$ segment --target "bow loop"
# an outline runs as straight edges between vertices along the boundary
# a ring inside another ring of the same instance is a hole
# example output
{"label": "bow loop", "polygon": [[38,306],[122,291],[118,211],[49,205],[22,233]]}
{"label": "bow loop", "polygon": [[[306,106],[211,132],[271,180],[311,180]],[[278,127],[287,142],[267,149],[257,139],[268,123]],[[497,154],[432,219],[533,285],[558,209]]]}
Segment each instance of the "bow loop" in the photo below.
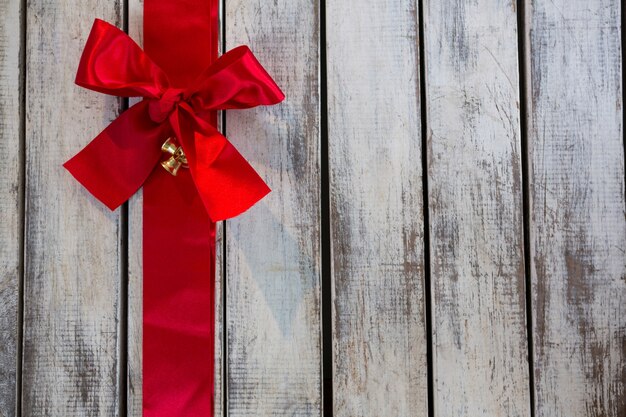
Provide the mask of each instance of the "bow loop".
{"label": "bow loop", "polygon": [[96,18],[82,54],[75,82],[79,86],[110,95],[126,97],[136,97],[159,98],[168,87],[169,83],[166,75],[127,34],[107,22]]}
{"label": "bow loop", "polygon": [[258,61],[247,46],[240,46],[229,51],[222,56],[201,75],[193,87],[190,101],[193,109],[212,110],[243,109],[264,105],[276,104],[282,101],[285,96],[278,86]]}

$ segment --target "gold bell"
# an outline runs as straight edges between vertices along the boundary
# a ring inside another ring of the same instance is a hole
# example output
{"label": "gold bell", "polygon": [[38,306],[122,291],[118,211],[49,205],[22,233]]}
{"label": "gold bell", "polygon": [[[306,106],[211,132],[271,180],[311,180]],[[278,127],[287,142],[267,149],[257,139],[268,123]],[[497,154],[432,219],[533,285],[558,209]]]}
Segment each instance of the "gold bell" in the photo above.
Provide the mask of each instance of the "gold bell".
{"label": "gold bell", "polygon": [[172,175],[176,177],[178,170],[182,167],[187,167],[187,160],[184,154],[182,147],[178,145],[174,139],[170,137],[163,144],[161,148],[162,152],[171,155],[168,159],[161,162],[161,166]]}
{"label": "gold bell", "polygon": [[172,175],[176,176],[179,169],[182,165],[182,163],[174,156],[172,156],[166,160],[161,162],[161,166]]}
{"label": "gold bell", "polygon": [[177,151],[178,147],[174,140],[170,137],[163,143],[162,148],[161,147],[162,152],[167,153],[171,155],[175,155],[176,151]]}

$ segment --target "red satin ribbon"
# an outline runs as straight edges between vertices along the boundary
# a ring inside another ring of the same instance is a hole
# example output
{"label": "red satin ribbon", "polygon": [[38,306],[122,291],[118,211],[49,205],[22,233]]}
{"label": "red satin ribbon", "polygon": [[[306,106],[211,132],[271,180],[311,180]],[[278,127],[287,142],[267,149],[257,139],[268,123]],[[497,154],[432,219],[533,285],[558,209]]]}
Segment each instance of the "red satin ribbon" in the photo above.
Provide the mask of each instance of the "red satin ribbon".
{"label": "red satin ribbon", "polygon": [[[123,113],[79,153],[64,165],[92,194],[113,210],[144,185],[144,243],[143,412],[146,417],[213,415],[215,238],[215,221],[232,217],[246,210],[270,191],[268,187],[249,164],[215,127],[217,109],[239,109],[280,102],[285,96],[246,46],[242,46],[230,51],[217,60],[217,0],[144,0],[144,33],[145,53],[124,33],[104,21],[96,20],[82,56],[76,79],[77,84],[96,91],[124,97],[140,96],[145,99]],[[175,178],[157,165],[163,155],[160,149],[166,138],[173,135],[178,139],[189,162],[189,170],[182,169]]]}
{"label": "red satin ribbon", "polygon": [[141,101],[122,114],[80,152],[64,165],[90,192],[113,210],[125,201],[141,187],[161,157],[160,145],[172,132],[180,142],[187,157],[192,177],[210,217],[214,222],[239,215],[269,192],[269,188],[229,141],[210,124],[210,112],[221,109],[240,109],[280,102],[285,96],[246,46],[241,46],[228,52],[211,65],[188,88],[174,88],[165,74],[124,32],[101,20],[96,20],[84,50],[75,82],[82,87],[108,94],[126,97],[145,97]]}

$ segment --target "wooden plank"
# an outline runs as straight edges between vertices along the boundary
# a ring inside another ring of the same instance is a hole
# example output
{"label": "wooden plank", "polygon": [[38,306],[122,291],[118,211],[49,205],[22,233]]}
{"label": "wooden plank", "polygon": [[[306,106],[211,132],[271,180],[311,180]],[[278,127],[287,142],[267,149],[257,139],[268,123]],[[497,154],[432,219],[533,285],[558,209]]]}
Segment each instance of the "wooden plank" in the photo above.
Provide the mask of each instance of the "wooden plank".
{"label": "wooden plank", "polygon": [[[143,320],[143,196],[140,189],[128,202],[128,331],[127,336],[128,340],[127,347],[127,417],[142,417],[142,386],[143,380],[142,376]],[[128,33],[139,45],[143,45],[143,0],[128,0]],[[138,99],[129,99],[129,105],[137,104]]]}
{"label": "wooden plank", "polygon": [[419,26],[416,0],[395,1],[393,8],[383,3],[370,2],[364,7],[359,1],[331,0],[326,2],[328,101],[328,129],[331,219],[333,334],[333,373],[334,415],[341,417],[364,416],[428,416],[424,284],[424,261],[419,68]]}
{"label": "wooden plank", "polygon": [[[143,380],[142,376],[143,322],[143,195],[141,189],[128,201],[128,305],[127,388],[127,411],[128,417],[142,417],[142,386]],[[128,0],[128,33],[139,45],[143,46],[143,0]],[[135,104],[140,100],[135,98],[129,100],[129,105]]]}
{"label": "wooden plank", "polygon": [[482,0],[462,3],[454,0],[425,1],[424,11],[428,145],[428,168],[432,287],[434,408],[436,416],[530,416],[529,372],[526,329],[521,156],[516,1]]}
{"label": "wooden plank", "polygon": [[[129,202],[129,273],[128,362],[128,399],[127,408],[129,417],[142,417],[142,369],[143,287],[143,247],[142,242],[143,220],[142,213],[143,203],[141,190]],[[217,225],[216,264],[216,297],[215,350],[215,409],[214,414],[218,416],[222,415],[222,361],[223,325],[222,282],[223,277],[222,270],[223,237],[221,222]],[[129,0],[129,35],[142,46],[143,40],[143,0]],[[130,99],[130,105],[136,103],[138,99]]]}
{"label": "wooden plank", "polygon": [[[127,417],[142,417],[142,379],[143,316],[143,239],[142,192],[140,191],[129,200],[128,233],[128,274],[128,324],[127,367]],[[131,33],[134,26],[129,26]],[[129,12],[134,9],[129,8]],[[129,22],[133,21],[132,17]]]}
{"label": "wooden plank", "polygon": [[614,417],[626,415],[626,222],[623,120],[623,103],[620,26],[620,2],[616,0],[533,0],[527,14],[527,46],[528,101],[530,204],[531,217],[530,230],[536,407],[536,417],[576,417],[591,416]]}
{"label": "wooden plank", "polygon": [[21,16],[23,11],[20,2],[5,0],[0,0],[0,141],[2,145],[4,162],[0,166],[0,326],[0,417],[12,417],[16,415],[16,391],[18,358],[18,319],[20,276],[21,226],[22,197],[21,193],[22,175],[21,158],[22,154],[21,139],[23,132],[21,123],[23,111],[20,105],[23,91],[22,72]]}
{"label": "wooden plank", "polygon": [[27,10],[26,160],[26,212],[24,340],[22,416],[37,416],[117,416],[119,387],[118,368],[120,288],[121,267],[119,211],[113,212],[97,201],[62,168],[62,163],[78,151],[119,114],[120,103],[118,99],[82,89],[73,84],[80,54],[95,17],[102,18],[120,26],[122,5],[119,1],[105,2],[90,0],[81,2],[65,1],[29,1]]}
{"label": "wooden plank", "polygon": [[320,170],[319,5],[317,1],[299,0],[254,3],[241,0],[225,1],[226,47],[230,49],[240,44],[248,44],[287,95],[286,101],[278,106],[227,112],[226,134],[274,190],[251,210],[226,225],[226,261],[227,413],[231,416],[321,416],[320,243]]}

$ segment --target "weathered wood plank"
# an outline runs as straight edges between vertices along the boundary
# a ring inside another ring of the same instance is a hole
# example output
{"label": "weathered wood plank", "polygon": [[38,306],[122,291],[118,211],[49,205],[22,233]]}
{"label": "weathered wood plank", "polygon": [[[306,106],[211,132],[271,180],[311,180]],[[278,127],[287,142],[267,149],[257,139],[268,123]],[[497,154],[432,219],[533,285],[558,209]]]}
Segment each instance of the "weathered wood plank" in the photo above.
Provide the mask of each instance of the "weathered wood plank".
{"label": "weathered wood plank", "polygon": [[536,417],[626,416],[626,225],[621,48],[620,39],[620,2],[616,0],[533,0],[527,14],[527,47],[528,100],[530,207],[532,216],[530,226],[536,409]]}
{"label": "weathered wood plank", "polygon": [[280,105],[252,110],[227,112],[226,134],[274,190],[250,211],[226,224],[226,261],[227,413],[231,416],[321,416],[320,245],[320,166],[319,5],[317,1],[299,0],[254,3],[241,0],[225,1],[226,47],[230,49],[240,44],[248,44],[284,91],[288,99]]}
{"label": "weathered wood plank", "polygon": [[[128,217],[128,296],[128,317],[127,372],[127,409],[128,417],[142,417],[142,381],[143,311],[143,239],[142,192],[140,191],[129,200]],[[133,26],[129,26],[129,31],[133,33]],[[134,9],[129,8],[129,15],[133,16],[130,12]],[[132,17],[128,22],[133,22]]]}
{"label": "weathered wood plank", "polygon": [[223,263],[224,243],[223,222],[219,222],[216,227],[216,262],[215,301],[215,329],[214,386],[214,412],[215,416],[221,416],[225,413],[223,411],[224,397],[224,360],[223,356],[224,334],[224,302],[223,298],[224,272]]}
{"label": "weathered wood plank", "polygon": [[332,0],[326,2],[328,82],[328,116],[333,298],[333,373],[334,415],[341,417],[364,416],[426,416],[428,411],[424,291],[423,220],[419,67],[419,26],[416,0],[399,0],[390,5],[385,3]]}
{"label": "weathered wood plank", "polygon": [[[143,314],[143,195],[141,189],[128,201],[128,304],[127,383],[127,417],[142,417],[142,382]],[[143,45],[143,0],[128,0],[128,33],[139,45]],[[129,99],[129,105],[135,104],[139,99]]]}
{"label": "weathered wood plank", "polygon": [[[128,330],[127,373],[127,409],[128,417],[142,417],[142,386],[143,380],[142,375],[143,358],[142,354],[143,342],[143,195],[140,189],[128,202]],[[128,0],[128,33],[139,45],[143,46],[143,0]],[[139,99],[134,98],[129,100],[129,106],[137,103]]]}
{"label": "weathered wood plank", "polygon": [[[143,223],[142,210],[143,204],[141,191],[129,200],[129,272],[128,363],[128,417],[142,417],[142,366],[143,290],[142,286],[143,278]],[[223,251],[222,226],[220,222],[217,226],[216,263],[216,303],[215,344],[215,416],[222,415],[222,349],[223,337],[222,272],[222,255]],[[129,0],[129,35],[142,46],[143,40],[143,0]],[[130,105],[136,103],[137,99],[130,99]]]}
{"label": "weathered wood plank", "polygon": [[62,163],[78,151],[118,114],[120,100],[80,88],[73,84],[79,57],[94,18],[99,16],[120,26],[122,5],[119,1],[105,2],[91,0],[82,2],[64,1],[28,1],[27,13],[26,158],[26,210],[24,339],[22,416],[91,416],[118,416],[119,365],[118,361],[119,335],[119,294],[121,271],[120,250],[119,211],[113,212],[97,201],[62,168]]}
{"label": "weathered wood plank", "polygon": [[0,0],[0,142],[5,160],[0,165],[0,417],[12,417],[16,415],[16,392],[18,357],[18,315],[20,278],[21,228],[21,171],[21,138],[23,134],[21,123],[23,112],[21,101],[23,90],[22,80],[21,37],[22,8],[20,1]]}
{"label": "weathered wood plank", "polygon": [[530,416],[529,369],[527,355],[523,245],[523,219],[516,2],[495,0],[460,2],[453,0],[425,1],[424,11],[428,144],[428,168],[432,287],[434,408],[437,416]]}

